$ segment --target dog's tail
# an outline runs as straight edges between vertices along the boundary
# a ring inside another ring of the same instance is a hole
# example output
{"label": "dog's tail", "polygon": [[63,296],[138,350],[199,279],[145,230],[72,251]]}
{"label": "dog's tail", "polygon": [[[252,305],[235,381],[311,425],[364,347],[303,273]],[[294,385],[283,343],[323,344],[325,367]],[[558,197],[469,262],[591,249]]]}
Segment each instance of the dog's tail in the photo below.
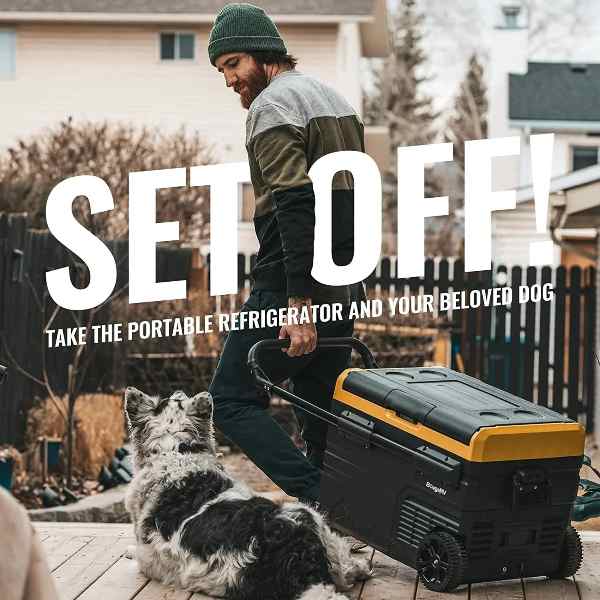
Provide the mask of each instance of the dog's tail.
{"label": "dog's tail", "polygon": [[312,586],[304,592],[298,597],[298,600],[348,600],[347,596],[337,592],[334,585],[318,584]]}

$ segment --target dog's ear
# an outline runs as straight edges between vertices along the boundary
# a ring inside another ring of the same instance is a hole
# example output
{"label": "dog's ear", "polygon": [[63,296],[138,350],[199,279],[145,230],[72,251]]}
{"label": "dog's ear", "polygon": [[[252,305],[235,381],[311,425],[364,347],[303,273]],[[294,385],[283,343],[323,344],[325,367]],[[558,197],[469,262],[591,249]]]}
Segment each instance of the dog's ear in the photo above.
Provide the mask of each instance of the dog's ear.
{"label": "dog's ear", "polygon": [[125,391],[125,411],[131,428],[135,427],[142,423],[150,416],[157,405],[157,399],[147,395],[133,387],[128,387]]}
{"label": "dog's ear", "polygon": [[212,417],[213,407],[212,396],[207,392],[202,392],[189,399],[188,403],[186,403],[186,412],[192,417],[200,419],[209,419]]}

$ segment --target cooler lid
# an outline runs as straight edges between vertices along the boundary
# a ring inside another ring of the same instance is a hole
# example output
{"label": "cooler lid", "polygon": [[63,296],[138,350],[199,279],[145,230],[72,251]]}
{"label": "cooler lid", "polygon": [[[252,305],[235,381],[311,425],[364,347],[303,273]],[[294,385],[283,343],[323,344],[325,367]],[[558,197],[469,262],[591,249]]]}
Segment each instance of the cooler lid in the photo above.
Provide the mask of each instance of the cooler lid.
{"label": "cooler lid", "polygon": [[346,376],[342,389],[395,412],[397,416],[415,423],[419,423],[468,445],[473,435],[483,427],[529,424],[570,423],[571,420],[549,409],[532,403],[474,378],[443,367],[401,368],[351,370]]}

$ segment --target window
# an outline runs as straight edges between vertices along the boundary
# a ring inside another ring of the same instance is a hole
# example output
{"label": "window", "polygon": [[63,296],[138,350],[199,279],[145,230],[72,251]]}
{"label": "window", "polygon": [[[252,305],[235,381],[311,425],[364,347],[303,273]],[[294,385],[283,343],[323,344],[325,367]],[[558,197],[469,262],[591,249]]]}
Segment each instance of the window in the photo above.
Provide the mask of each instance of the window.
{"label": "window", "polygon": [[160,33],[160,56],[161,60],[193,60],[195,57],[195,35],[191,33],[182,33],[175,32],[171,33]]}
{"label": "window", "polygon": [[574,171],[598,164],[598,147],[594,146],[573,146],[573,169]]}
{"label": "window", "polygon": [[14,30],[0,29],[0,80],[5,79],[14,79],[16,74],[16,33]]}

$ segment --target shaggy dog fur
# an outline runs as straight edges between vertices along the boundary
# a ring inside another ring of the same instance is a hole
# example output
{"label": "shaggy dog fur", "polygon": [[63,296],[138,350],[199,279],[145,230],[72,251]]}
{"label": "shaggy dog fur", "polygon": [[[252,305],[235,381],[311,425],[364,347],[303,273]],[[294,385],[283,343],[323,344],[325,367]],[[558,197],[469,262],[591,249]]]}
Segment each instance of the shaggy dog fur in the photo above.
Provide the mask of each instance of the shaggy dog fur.
{"label": "shaggy dog fur", "polygon": [[336,589],[347,590],[358,580],[368,578],[370,571],[367,560],[351,556],[348,542],[331,531],[320,513],[301,503],[290,503],[280,506],[255,494],[244,484],[230,478],[216,458],[212,419],[212,401],[209,393],[201,393],[191,398],[179,391],[164,399],[151,397],[132,387],[125,391],[126,410],[134,452],[135,476],[129,488],[126,503],[134,524],[137,544],[135,555],[142,573],[148,577],[179,588],[234,600],[340,600],[347,597],[337,593]]}

